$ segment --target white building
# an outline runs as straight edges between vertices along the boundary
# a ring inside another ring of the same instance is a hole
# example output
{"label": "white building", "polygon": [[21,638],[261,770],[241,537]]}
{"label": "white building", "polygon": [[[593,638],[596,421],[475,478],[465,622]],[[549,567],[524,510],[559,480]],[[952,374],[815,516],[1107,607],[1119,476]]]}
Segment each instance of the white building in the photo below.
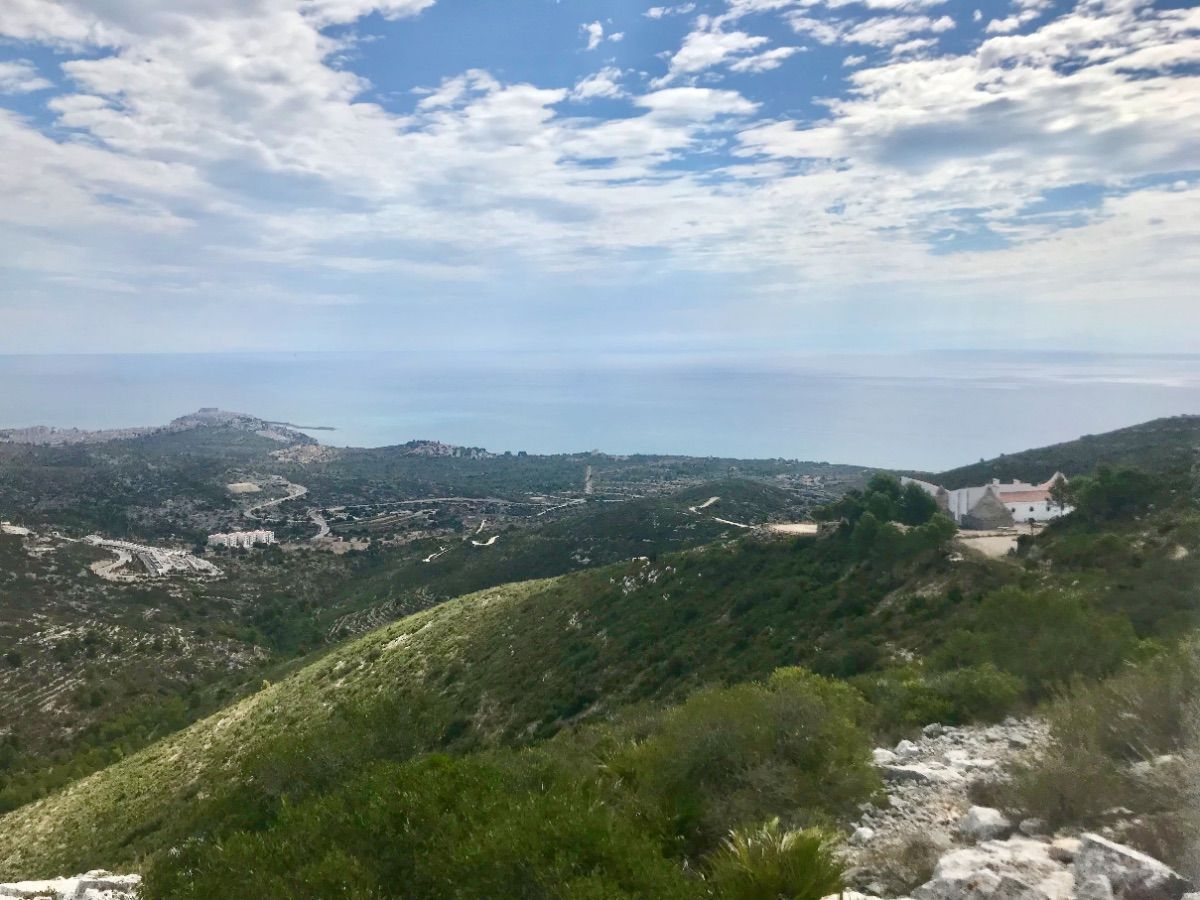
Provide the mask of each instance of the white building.
{"label": "white building", "polygon": [[213,534],[208,537],[208,546],[213,547],[226,547],[236,549],[249,549],[257,545],[271,545],[276,543],[274,532],[267,530],[254,530]]}
{"label": "white building", "polygon": [[986,529],[1019,523],[1046,522],[1071,512],[1073,507],[1056,504],[1051,495],[1054,484],[1060,480],[1066,483],[1066,478],[1060,473],[1056,473],[1042,484],[1032,484],[1015,480],[1003,484],[997,479],[986,485],[948,490],[938,485],[906,477],[901,480],[905,483],[916,483],[934,497],[940,507],[962,527],[970,529]]}

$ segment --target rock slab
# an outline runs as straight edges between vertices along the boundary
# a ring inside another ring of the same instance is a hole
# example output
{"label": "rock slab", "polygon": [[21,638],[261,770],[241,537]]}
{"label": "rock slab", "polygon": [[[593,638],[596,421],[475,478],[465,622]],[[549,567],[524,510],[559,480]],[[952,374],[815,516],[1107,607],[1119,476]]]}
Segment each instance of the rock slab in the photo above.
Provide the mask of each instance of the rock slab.
{"label": "rock slab", "polygon": [[0,900],[136,900],[137,892],[141,879],[139,875],[115,875],[104,870],[93,870],[77,877],[7,883],[0,884]]}
{"label": "rock slab", "polygon": [[1103,878],[1110,885],[1113,897],[1119,900],[1179,900],[1194,887],[1189,881],[1165,864],[1145,854],[1092,833],[1081,836],[1080,846],[1074,860],[1075,878],[1080,885],[1100,884]]}

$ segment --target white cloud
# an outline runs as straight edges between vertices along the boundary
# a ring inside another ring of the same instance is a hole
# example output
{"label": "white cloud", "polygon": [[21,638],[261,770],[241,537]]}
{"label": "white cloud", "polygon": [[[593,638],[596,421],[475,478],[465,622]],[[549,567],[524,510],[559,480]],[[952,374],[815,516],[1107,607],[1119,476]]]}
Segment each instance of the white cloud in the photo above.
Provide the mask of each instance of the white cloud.
{"label": "white cloud", "polygon": [[596,49],[603,41],[605,36],[603,24],[599,20],[580,26],[585,33],[587,41],[586,49],[590,51]]}
{"label": "white cloud", "polygon": [[792,28],[798,33],[809,34],[823,44],[861,44],[882,47],[892,47],[898,45],[914,46],[911,42],[915,35],[943,32],[953,28],[955,23],[948,15],[935,19],[919,15],[891,15],[877,16],[858,21],[830,19],[818,19],[796,15],[788,18]]}
{"label": "white cloud", "polygon": [[623,73],[618,67],[606,67],[579,80],[570,94],[572,99],[583,101],[600,98],[618,98],[626,95],[626,91],[621,87],[620,83]]}
{"label": "white cloud", "polygon": [[17,59],[12,61],[0,61],[0,94],[11,94],[28,93],[54,87],[53,83],[41,76],[35,66],[30,61]]}
{"label": "white cloud", "polygon": [[1014,31],[1037,18],[1041,13],[1035,9],[1026,9],[1017,14],[1000,19],[991,19],[984,30],[990,34],[1002,34]]}
{"label": "white cloud", "polygon": [[932,48],[937,44],[936,39],[930,38],[916,38],[895,44],[890,47],[890,55],[894,58],[915,53]]}
{"label": "white cloud", "polygon": [[420,110],[429,110],[456,105],[470,94],[497,90],[500,84],[488,73],[482,70],[469,70],[461,75],[445,79],[437,89],[430,91],[417,103]]}
{"label": "white cloud", "polygon": [[618,32],[606,34],[604,24],[599,20],[579,26],[586,36],[586,50],[591,51],[596,49],[606,41],[615,43],[623,40],[625,36],[624,32]]}
{"label": "white cloud", "polygon": [[794,46],[785,46],[771,49],[755,55],[742,58],[732,63],[729,67],[731,71],[740,72],[757,73],[775,69],[794,54],[802,52],[802,48]]}
{"label": "white cloud", "polygon": [[0,34],[15,40],[40,42],[58,46],[109,45],[115,38],[113,27],[75,4],[53,0],[6,0],[0,6]]}
{"label": "white cloud", "polygon": [[688,2],[671,6],[653,6],[646,10],[643,15],[648,18],[657,20],[670,16],[685,15],[691,13],[695,8],[695,3],[691,2]]}
{"label": "white cloud", "polygon": [[751,102],[735,91],[693,87],[680,87],[660,90],[635,98],[637,105],[648,108],[655,114],[664,118],[676,118],[704,120],[723,115],[750,115],[757,110],[758,104]]}
{"label": "white cloud", "polygon": [[751,52],[768,42],[767,38],[738,31],[730,32],[716,31],[703,27],[686,35],[681,48],[670,58],[669,71],[672,76],[697,73],[717,65],[732,57]]}
{"label": "white cloud", "polygon": [[[7,268],[53,299],[55,290],[119,292],[165,311],[177,297],[236,296],[273,304],[285,293],[316,310],[334,298],[377,297],[379,278],[392,285],[409,279],[491,285],[568,273],[572,283],[654,269],[786,281],[816,296],[854,288],[893,295],[900,285],[932,303],[1029,297],[1048,304],[1117,304],[1130,296],[1189,320],[1200,219],[1200,187],[1146,187],[1195,165],[1195,122],[1200,120],[1200,13],[1114,0],[1093,0],[1042,21],[1030,34],[993,34],[968,50],[948,52],[932,42],[955,24],[922,5],[819,3],[735,2],[729,12],[782,16],[821,43],[886,51],[844,57],[837,95],[819,99],[820,118],[785,116],[753,95],[691,84],[777,62],[789,51],[713,18],[698,22],[670,61],[676,83],[630,97],[635,70],[608,66],[567,84],[514,82],[482,69],[470,69],[423,89],[415,109],[400,114],[372,100],[367,80],[336,62],[348,47],[321,23],[348,20],[369,8],[364,0],[299,8],[282,0],[184,0],[149,13],[142,0],[49,4],[12,0],[0,5],[0,31],[55,46],[71,88],[48,103],[53,128],[0,109],[0,238]],[[1109,196],[1074,213],[1068,228],[1054,215],[1026,211],[1049,191],[1079,182],[1099,185]],[[990,232],[1002,249],[937,254],[947,236]],[[604,121],[562,101],[602,98],[628,102],[624,115]],[[412,15],[425,3],[377,4],[387,15]],[[71,53],[86,43],[105,52]],[[1013,16],[1038,8],[1018,2]]]}

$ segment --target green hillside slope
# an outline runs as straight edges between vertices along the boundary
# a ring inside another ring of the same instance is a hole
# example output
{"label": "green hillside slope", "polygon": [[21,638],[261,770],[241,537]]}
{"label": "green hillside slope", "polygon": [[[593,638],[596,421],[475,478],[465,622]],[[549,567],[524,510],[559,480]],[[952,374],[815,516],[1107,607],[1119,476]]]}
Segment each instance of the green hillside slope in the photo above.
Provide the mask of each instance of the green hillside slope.
{"label": "green hillside slope", "polygon": [[1200,524],[1190,506],[1068,522],[1023,545],[1021,557],[992,561],[954,553],[942,524],[898,530],[867,510],[885,510],[869,487],[858,519],[819,538],[788,540],[749,538],[546,580],[504,586],[461,597],[370,633],[219,713],[64,790],[0,818],[0,878],[135,864],[152,868],[164,850],[198,839],[213,848],[230,835],[309,827],[287,817],[287,809],[337,790],[376,762],[401,763],[430,751],[469,752],[537,744],[587,723],[627,719],[639,705],[649,715],[711,686],[764,679],[781,666],[801,665],[846,678],[870,701],[873,728],[891,732],[931,721],[956,722],[1004,716],[1021,703],[1038,701],[1075,676],[1101,677],[1173,640],[1196,614],[1195,584],[1200,575]]}
{"label": "green hillside slope", "polygon": [[246,755],[280,740],[321,731],[336,717],[353,716],[385,698],[407,751],[523,743],[552,735],[566,723],[603,715],[623,704],[679,698],[700,684],[763,677],[779,666],[803,663],[838,668],[849,648],[875,646],[898,621],[881,627],[867,613],[916,567],[935,566],[930,575],[949,584],[996,578],[988,565],[962,567],[948,579],[937,561],[855,568],[850,543],[808,541],[744,541],[728,548],[710,547],[655,562],[644,561],[482,591],[429,609],[352,642],[283,681],[47,799],[18,810],[0,820],[0,872],[4,875],[114,864],[188,834],[180,813],[222,784]]}
{"label": "green hillside slope", "polygon": [[1087,435],[1073,441],[1001,456],[930,476],[932,480],[950,489],[986,483],[993,479],[1010,480],[1014,478],[1039,483],[1060,471],[1070,477],[1091,472],[1099,465],[1134,466],[1150,472],[1181,473],[1189,471],[1195,460],[1200,441],[1200,416],[1190,415],[1160,419],[1097,435]]}

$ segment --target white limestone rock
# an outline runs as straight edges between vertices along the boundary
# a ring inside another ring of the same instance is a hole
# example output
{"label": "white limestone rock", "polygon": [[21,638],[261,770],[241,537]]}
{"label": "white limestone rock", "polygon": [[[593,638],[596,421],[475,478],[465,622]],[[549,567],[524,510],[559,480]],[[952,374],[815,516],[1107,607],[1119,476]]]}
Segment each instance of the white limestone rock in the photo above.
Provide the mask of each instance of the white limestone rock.
{"label": "white limestone rock", "polygon": [[1082,836],[1079,850],[1074,859],[1075,878],[1081,885],[1089,883],[1102,876],[1110,883],[1114,896],[1120,900],[1178,900],[1194,887],[1189,881],[1165,864],[1130,847],[1116,843],[1096,834],[1089,833]]}
{"label": "white limestone rock", "polygon": [[886,780],[896,782],[911,782],[919,784],[934,784],[960,782],[964,777],[952,768],[932,763],[926,764],[887,765],[881,768],[881,773]]}
{"label": "white limestone rock", "polygon": [[1047,823],[1040,818],[1030,817],[1022,820],[1018,825],[1018,830],[1026,836],[1033,837],[1047,834]]}
{"label": "white limestone rock", "polygon": [[983,841],[992,840],[1006,836],[1013,830],[1012,824],[1000,811],[990,807],[972,806],[959,822],[959,832],[965,838],[972,841]]}
{"label": "white limestone rock", "polygon": [[898,758],[894,752],[885,748],[875,748],[872,753],[874,764],[879,766],[893,764],[897,762]]}
{"label": "white limestone rock", "polygon": [[894,751],[897,756],[903,759],[917,756],[920,752],[919,745],[910,740],[905,739],[900,741],[896,746]]}
{"label": "white limestone rock", "polygon": [[972,755],[969,751],[962,749],[952,749],[945,752],[943,756],[947,763],[957,768],[967,770],[995,769],[999,762],[994,758],[979,758]]}
{"label": "white limestone rock", "polygon": [[1095,874],[1086,881],[1076,884],[1073,900],[1115,900],[1112,885],[1106,876],[1099,874]]}
{"label": "white limestone rock", "polygon": [[114,875],[104,870],[93,870],[77,877],[6,883],[0,885],[0,900],[135,900],[141,880],[140,875]]}
{"label": "white limestone rock", "polygon": [[1021,837],[1015,837],[1007,841],[987,841],[974,847],[955,850],[942,856],[935,869],[933,878],[913,892],[913,900],[1070,900],[1075,882],[1071,871],[1050,857],[1047,844]]}
{"label": "white limestone rock", "polygon": [[1139,779],[1148,780],[1167,778],[1177,773],[1182,761],[1179,756],[1172,754],[1164,754],[1148,760],[1144,760],[1133,763],[1130,767],[1130,774]]}

